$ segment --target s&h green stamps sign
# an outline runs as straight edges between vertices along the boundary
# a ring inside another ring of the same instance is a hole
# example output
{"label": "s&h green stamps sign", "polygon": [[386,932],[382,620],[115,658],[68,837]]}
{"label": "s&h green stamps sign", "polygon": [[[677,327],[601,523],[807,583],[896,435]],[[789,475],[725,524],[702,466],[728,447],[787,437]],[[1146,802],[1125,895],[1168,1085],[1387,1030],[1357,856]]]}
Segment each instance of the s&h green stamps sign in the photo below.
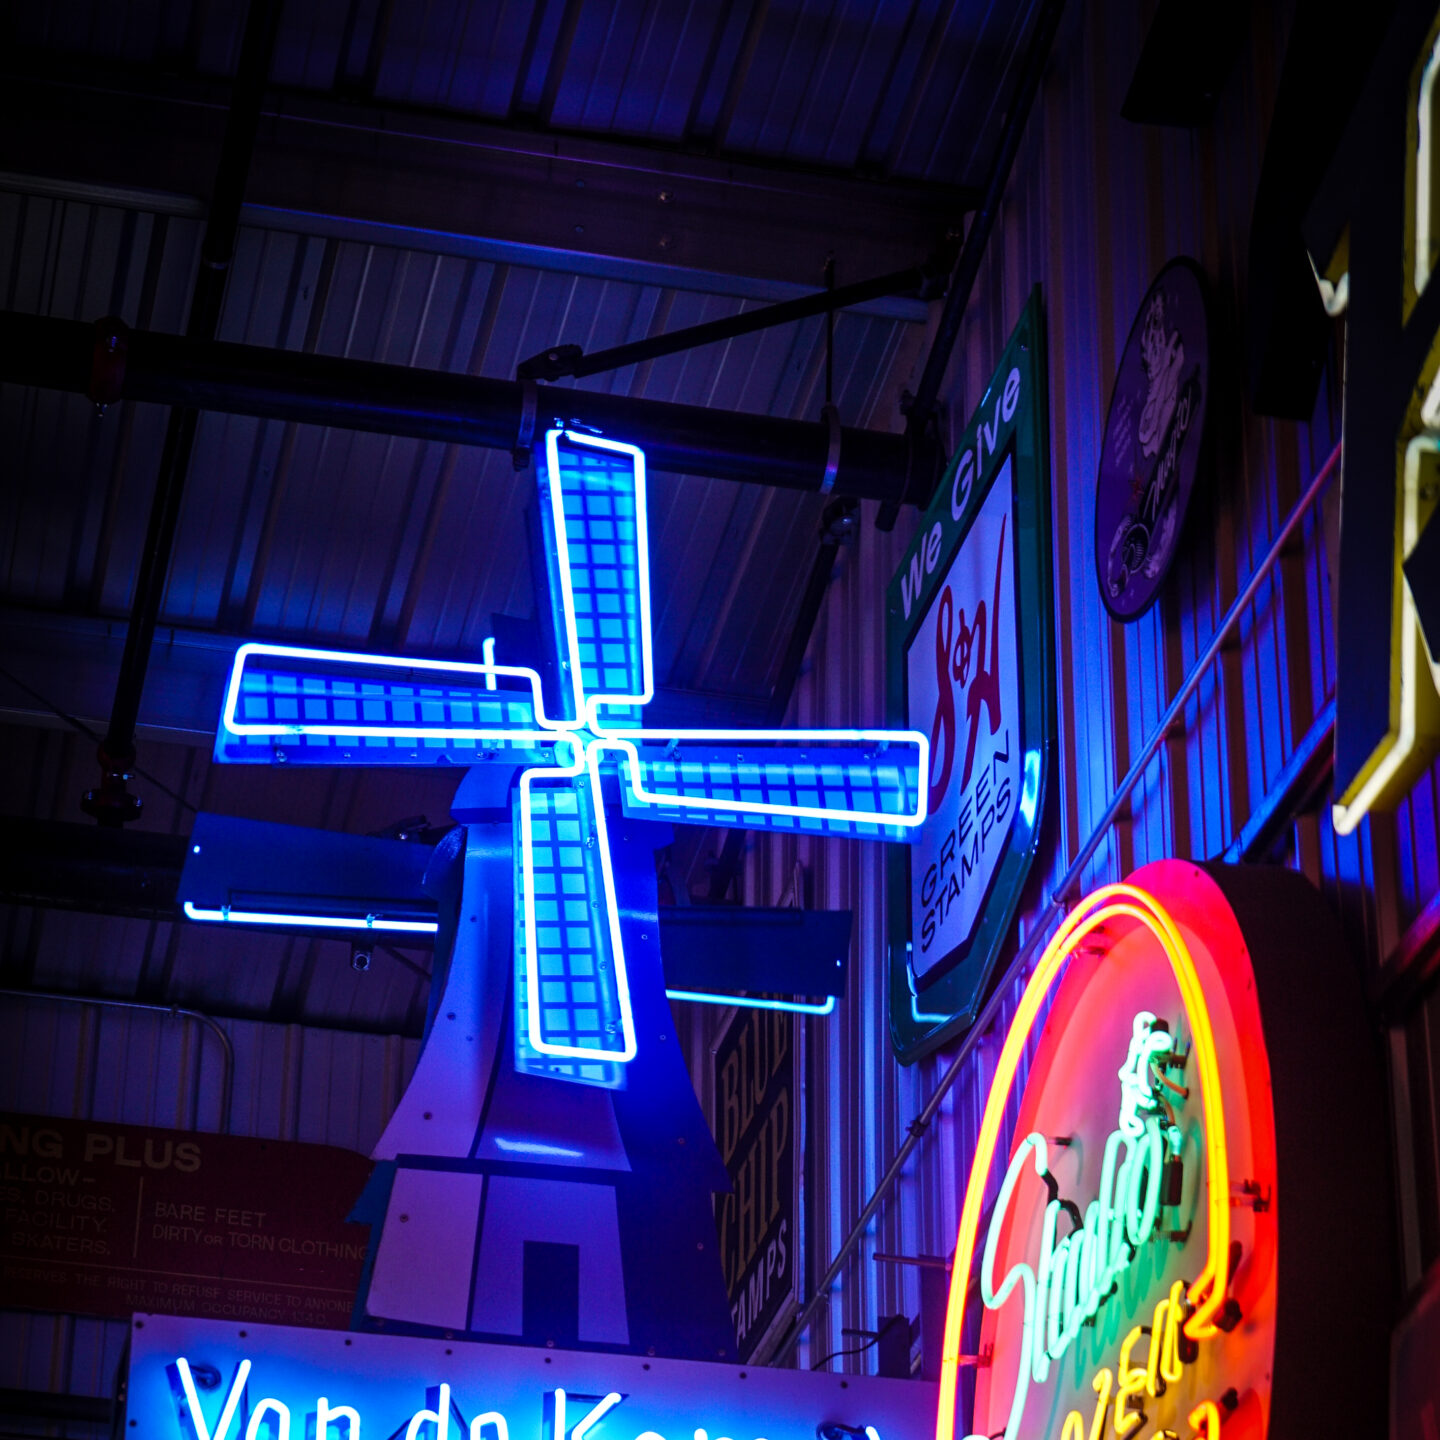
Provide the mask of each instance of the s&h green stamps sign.
{"label": "s&h green stamps sign", "polygon": [[913,1062],[972,1023],[1012,921],[1036,849],[1054,726],[1050,513],[1047,408],[1043,323],[1038,288],[1033,292],[911,546],[887,589],[887,719],[929,735],[931,755],[927,820],[916,843],[887,852],[890,1026],[899,1058]]}

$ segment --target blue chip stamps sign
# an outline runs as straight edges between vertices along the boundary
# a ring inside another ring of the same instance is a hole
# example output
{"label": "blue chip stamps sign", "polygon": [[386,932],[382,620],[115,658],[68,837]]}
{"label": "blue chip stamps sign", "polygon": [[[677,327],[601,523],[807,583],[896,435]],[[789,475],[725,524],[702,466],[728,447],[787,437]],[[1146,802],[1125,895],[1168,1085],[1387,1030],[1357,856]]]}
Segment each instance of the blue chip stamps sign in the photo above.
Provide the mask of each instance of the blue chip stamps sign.
{"label": "blue chip stamps sign", "polygon": [[749,1360],[782,1319],[788,1320],[798,1293],[797,1282],[801,1257],[798,1230],[798,1186],[796,1129],[803,1117],[796,1093],[796,1016],[781,1011],[740,1008],[714,1048],[715,1134],[734,1190],[715,1197],[720,1253],[741,1363]]}
{"label": "blue chip stamps sign", "polygon": [[917,534],[887,590],[888,706],[890,717],[930,736],[929,816],[913,847],[895,847],[888,857],[890,1026],[895,1049],[904,1062],[920,1058],[973,1021],[1014,914],[1036,847],[1054,727],[1047,415],[1043,322],[1038,289],[1033,292]]}
{"label": "blue chip stamps sign", "polygon": [[1112,391],[1098,473],[1095,516],[1095,556],[1102,600],[1111,614],[1121,621],[1133,621],[1152,606],[1175,555],[1195,478],[1206,461],[1206,421],[1210,388],[1208,291],[1203,273],[1190,259],[1176,258],[1163,267],[1144,297],[1128,338]]}

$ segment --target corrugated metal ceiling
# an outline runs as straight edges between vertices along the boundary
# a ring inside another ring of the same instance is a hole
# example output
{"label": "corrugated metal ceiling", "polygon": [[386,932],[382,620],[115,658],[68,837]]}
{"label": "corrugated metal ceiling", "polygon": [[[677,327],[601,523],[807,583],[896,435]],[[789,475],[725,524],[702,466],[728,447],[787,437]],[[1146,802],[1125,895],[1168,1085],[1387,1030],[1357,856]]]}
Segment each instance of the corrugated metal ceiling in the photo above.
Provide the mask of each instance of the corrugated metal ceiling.
{"label": "corrugated metal ceiling", "polygon": [[[272,75],[276,84],[380,99],[562,130],[704,147],[717,153],[781,158],[802,164],[963,184],[983,184],[1008,94],[1008,72],[1034,6],[1008,0],[540,0],[313,0],[286,6]],[[147,6],[116,6],[101,0],[52,0],[43,5],[16,8],[11,21],[15,43],[215,75],[233,73],[245,7],[194,0]]]}
{"label": "corrugated metal ceiling", "polygon": [[[823,170],[972,186],[983,180],[1034,5],[987,0],[676,4],[668,0],[472,0],[468,3],[317,0],[286,5],[272,81],[344,98],[436,108],[536,131],[579,133]],[[473,656],[495,613],[527,615],[532,603],[525,515],[530,483],[503,453],[209,414],[199,429],[162,619],[191,629]],[[562,254],[534,266],[396,231],[382,236],[275,213],[252,213],[242,230],[221,328],[223,339],[508,378],[519,360],[564,341],[592,350],[731,314],[776,296],[776,286],[610,267],[620,278],[566,271]],[[0,604],[80,617],[124,617],[129,604],[166,425],[163,407],[124,404],[102,418],[80,397],[0,386],[6,484],[0,486]],[[239,939],[193,928],[17,910],[0,927],[9,982],[134,996],[306,1023],[413,1030],[425,981],[392,956],[361,978],[348,968],[348,946],[263,936]],[[658,476],[651,489],[657,680],[691,690],[763,699],[772,687],[816,543],[820,497],[686,477]],[[180,331],[195,273],[203,210],[189,198],[115,194],[13,176],[0,181],[0,306],[86,320],[111,312],[139,327]],[[143,762],[183,804],[153,792],[144,827],[188,831],[191,806],[363,832],[412,813],[445,816],[444,777],[228,775],[192,748],[148,742]],[[191,0],[141,7],[60,0],[6,11],[0,34],[13,49],[125,64],[133,74],[221,76],[232,69],[244,5]],[[824,396],[824,323],[817,319],[589,379],[584,386],[732,410],[816,419]],[[841,314],[835,326],[835,397],[845,424],[898,428],[897,394],[924,346],[924,327],[899,310]],[[94,779],[88,740],[19,729],[8,767],[8,812],[76,820],[78,795]]]}
{"label": "corrugated metal ceiling", "polygon": [[[209,414],[199,429],[164,613],[169,624],[446,654],[476,654],[493,612],[526,615],[532,608],[525,515],[531,485],[501,452]],[[508,378],[519,360],[564,338],[593,349],[737,312],[746,301],[365,244],[246,228],[227,297],[222,339]],[[100,418],[82,398],[7,386],[0,398],[15,482],[0,500],[0,594],[11,603],[119,616],[127,611],[164,431],[164,409],[139,404]],[[652,488],[657,675],[666,685],[747,695],[767,695],[786,633],[815,545],[819,497],[700,479],[657,477]],[[0,250],[15,256],[0,303],[78,319],[111,310],[146,328],[177,329],[198,253],[199,221],[12,193],[0,195]],[[824,324],[817,319],[579,382],[586,387],[782,415],[814,417],[823,399]],[[869,422],[909,324],[849,313],[836,322],[836,399],[846,424]]]}

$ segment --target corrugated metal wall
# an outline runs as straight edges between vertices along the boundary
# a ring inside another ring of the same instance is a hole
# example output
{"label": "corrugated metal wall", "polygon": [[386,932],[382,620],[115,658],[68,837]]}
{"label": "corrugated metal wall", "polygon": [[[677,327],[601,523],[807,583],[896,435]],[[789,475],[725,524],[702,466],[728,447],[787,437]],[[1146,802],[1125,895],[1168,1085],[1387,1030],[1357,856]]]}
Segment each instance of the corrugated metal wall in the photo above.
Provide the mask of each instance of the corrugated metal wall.
{"label": "corrugated metal wall", "polygon": [[[1339,387],[1328,377],[1308,426],[1231,413],[1211,493],[1197,495],[1183,552],[1156,608],[1128,627],[1109,619],[1093,572],[1093,500],[1098,451],[1113,376],[1135,311],[1155,272],[1174,254],[1193,254],[1210,277],[1231,333],[1242,306],[1250,212],[1287,26],[1269,7],[1255,7],[1252,33],[1209,128],[1194,132],[1130,126],[1118,114],[1145,32],[1139,7],[1111,0],[1070,7],[969,308],[946,391],[957,433],[983,389],[1033,283],[1042,286],[1049,350],[1059,733],[1058,781],[1049,799],[1052,821],[1019,928],[1033,924],[1227,609],[1339,438]],[[1218,858],[1270,790],[1335,684],[1324,505],[1316,506],[1187,710],[1184,731],[1164,745],[1083,877],[1086,890],[1159,857]],[[891,1056],[885,1019],[884,899],[878,846],[773,838],[751,848],[747,878],[751,903],[774,903],[798,852],[813,876],[813,904],[854,908],[858,929],[849,998],[832,1019],[812,1022],[810,1277],[827,1266],[947,1063],[944,1054],[905,1070]],[[801,1364],[842,1348],[841,1326],[873,1329],[881,1313],[919,1314],[918,1272],[873,1261],[874,1251],[949,1256],[974,1133],[988,1087],[995,1044],[981,1043],[803,1347]],[[1440,884],[1436,871],[1437,772],[1433,770],[1394,817],[1376,817],[1348,839],[1334,835],[1327,804],[1297,823],[1288,853],[1333,902],[1356,953],[1372,973]],[[831,590],[793,719],[800,724],[881,722],[884,588],[913,529],[886,536],[868,524]],[[1435,1034],[1411,1058],[1417,1087],[1434,1086]],[[1217,365],[1240,367],[1237,340],[1217,346]],[[1433,1142],[1415,1165],[1434,1168]],[[1423,1223],[1440,1230],[1440,1208]],[[871,1368],[864,1354],[843,1364]]]}

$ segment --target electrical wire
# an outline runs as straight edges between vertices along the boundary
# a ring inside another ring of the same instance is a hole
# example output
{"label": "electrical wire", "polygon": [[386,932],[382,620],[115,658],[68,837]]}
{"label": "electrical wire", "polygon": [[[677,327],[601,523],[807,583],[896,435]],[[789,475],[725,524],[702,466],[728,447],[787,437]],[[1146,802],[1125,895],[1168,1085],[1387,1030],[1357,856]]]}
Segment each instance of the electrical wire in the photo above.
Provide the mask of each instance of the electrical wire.
{"label": "electrical wire", "polygon": [[864,1344],[854,1348],[837,1350],[827,1355],[810,1367],[813,1372],[834,1359],[861,1354],[876,1344],[881,1336],[877,1333],[866,1340]]}
{"label": "electrical wire", "polygon": [[[103,737],[82,721],[61,708],[5,667],[0,665],[0,674],[76,731],[84,735],[98,745],[102,743]],[[199,814],[199,807],[193,804],[145,769],[135,764],[134,772],[184,808],[194,813]]]}

